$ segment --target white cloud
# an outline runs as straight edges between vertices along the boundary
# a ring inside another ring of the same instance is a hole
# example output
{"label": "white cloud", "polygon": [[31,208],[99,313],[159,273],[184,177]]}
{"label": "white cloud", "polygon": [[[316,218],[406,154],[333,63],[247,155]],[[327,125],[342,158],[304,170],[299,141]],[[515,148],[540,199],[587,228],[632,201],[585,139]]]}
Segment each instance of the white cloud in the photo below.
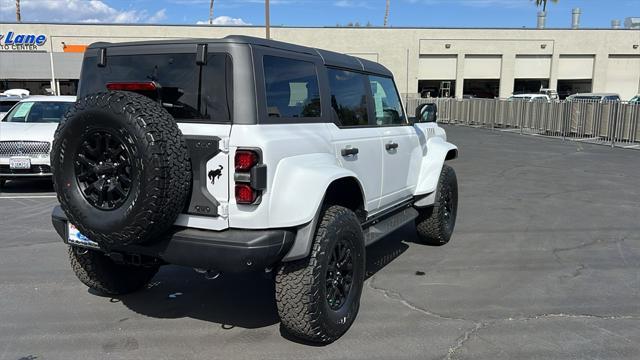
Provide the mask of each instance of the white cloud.
{"label": "white cloud", "polygon": [[[251,24],[244,21],[243,19],[239,18],[234,18],[227,16],[218,16],[220,17],[215,17],[213,20],[213,25],[251,25]],[[207,21],[197,21],[196,25],[197,24],[202,25],[207,25],[210,23]]]}
{"label": "white cloud", "polygon": [[[128,23],[151,22],[158,22],[166,19],[166,10],[162,9],[152,14],[145,10],[129,9],[117,9],[110,6],[101,0],[21,0],[22,20],[32,22],[76,22],[99,23]],[[14,2],[2,0],[0,9],[3,20],[8,13],[15,11]]]}

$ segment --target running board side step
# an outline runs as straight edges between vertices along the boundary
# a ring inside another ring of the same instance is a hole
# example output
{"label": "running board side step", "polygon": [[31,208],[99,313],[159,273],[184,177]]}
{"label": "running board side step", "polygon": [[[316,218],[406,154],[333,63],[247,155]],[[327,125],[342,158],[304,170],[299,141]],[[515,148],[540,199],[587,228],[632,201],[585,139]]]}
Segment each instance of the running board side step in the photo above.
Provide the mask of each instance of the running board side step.
{"label": "running board side step", "polygon": [[365,242],[365,246],[368,246],[383,238],[385,236],[414,220],[419,214],[415,208],[411,207],[407,207],[385,218],[373,223],[367,227],[363,229],[363,231]]}

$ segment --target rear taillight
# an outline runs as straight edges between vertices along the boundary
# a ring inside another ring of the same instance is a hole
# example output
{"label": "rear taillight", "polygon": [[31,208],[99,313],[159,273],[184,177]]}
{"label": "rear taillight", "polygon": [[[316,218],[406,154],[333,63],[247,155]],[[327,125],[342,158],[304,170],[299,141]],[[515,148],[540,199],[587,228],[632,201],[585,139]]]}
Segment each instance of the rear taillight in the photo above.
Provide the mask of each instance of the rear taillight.
{"label": "rear taillight", "polygon": [[247,184],[235,184],[235,192],[236,202],[240,204],[251,204],[256,200],[257,196],[257,191]]}
{"label": "rear taillight", "polygon": [[258,163],[259,159],[258,155],[256,152],[249,150],[238,150],[235,155],[235,167],[236,171],[245,171],[249,170]]}
{"label": "rear taillight", "polygon": [[257,204],[260,200],[262,192],[266,187],[266,165],[261,164],[261,152],[257,149],[238,149],[235,154],[234,158],[235,176],[234,174],[235,186],[235,195],[236,203],[241,204]]}
{"label": "rear taillight", "polygon": [[134,91],[132,92],[141,91],[154,91],[158,89],[158,87],[156,83],[152,81],[146,82],[110,82],[106,84],[107,89],[113,91],[117,90],[128,91]]}

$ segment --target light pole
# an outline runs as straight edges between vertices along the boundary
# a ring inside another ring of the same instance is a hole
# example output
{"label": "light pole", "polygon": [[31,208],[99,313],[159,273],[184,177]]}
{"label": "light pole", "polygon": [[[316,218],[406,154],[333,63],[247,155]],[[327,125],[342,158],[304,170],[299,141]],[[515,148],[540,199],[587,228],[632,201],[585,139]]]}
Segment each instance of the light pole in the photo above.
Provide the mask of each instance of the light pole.
{"label": "light pole", "polygon": [[20,4],[20,0],[16,0],[15,5],[16,3],[16,20],[17,22],[21,22],[21,13]]}
{"label": "light pole", "polygon": [[266,39],[270,39],[270,11],[269,0],[265,0],[265,23]]}

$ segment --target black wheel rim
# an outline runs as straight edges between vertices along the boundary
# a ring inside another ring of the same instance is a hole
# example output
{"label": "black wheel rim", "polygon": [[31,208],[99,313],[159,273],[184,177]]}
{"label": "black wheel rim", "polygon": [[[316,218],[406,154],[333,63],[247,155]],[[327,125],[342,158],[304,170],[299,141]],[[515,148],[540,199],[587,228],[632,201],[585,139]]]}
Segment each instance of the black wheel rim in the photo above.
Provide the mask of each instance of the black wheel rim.
{"label": "black wheel rim", "polygon": [[113,210],[119,208],[128,198],[131,188],[131,153],[128,148],[118,135],[106,130],[98,130],[85,135],[82,140],[75,159],[75,175],[81,191],[86,200],[93,206],[101,210]]}
{"label": "black wheel rim", "polygon": [[455,214],[455,210],[453,204],[453,193],[451,189],[447,189],[443,192],[442,201],[444,213],[443,214],[444,219],[448,227],[451,227]]}
{"label": "black wheel rim", "polygon": [[330,255],[326,275],[326,299],[329,306],[334,311],[339,309],[346,303],[348,296],[353,284],[353,271],[354,267],[353,258],[353,245],[346,239],[342,238],[337,241]]}

